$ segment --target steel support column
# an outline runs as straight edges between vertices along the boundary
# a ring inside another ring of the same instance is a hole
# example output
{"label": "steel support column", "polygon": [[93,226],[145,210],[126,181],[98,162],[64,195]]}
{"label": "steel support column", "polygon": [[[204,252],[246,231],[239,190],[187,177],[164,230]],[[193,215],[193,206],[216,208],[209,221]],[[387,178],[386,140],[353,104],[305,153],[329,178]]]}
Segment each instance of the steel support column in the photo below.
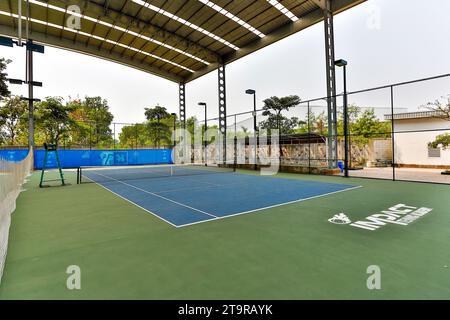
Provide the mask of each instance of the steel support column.
{"label": "steel support column", "polygon": [[[28,83],[28,141],[29,147],[34,147],[35,143],[34,142],[34,105],[33,98],[34,100],[33,91],[33,52],[30,46],[26,45],[26,80]],[[28,40],[27,44],[32,44],[32,40]],[[53,143],[55,142],[50,142]]]}
{"label": "steel support column", "polygon": [[[185,158],[186,154],[186,149],[189,145],[190,148],[190,140],[188,143],[186,140],[186,111],[185,88],[185,84],[183,83],[179,83],[179,115],[180,131],[179,141],[182,143],[180,144],[182,147],[180,151],[183,153],[179,155],[184,161],[182,162],[184,162],[188,161]],[[175,140],[176,142],[176,136],[175,138],[174,136]],[[174,160],[177,158],[176,156]]]}
{"label": "steel support column", "polygon": [[337,128],[337,115],[336,92],[335,67],[334,63],[335,59],[333,22],[333,15],[331,9],[331,0],[327,0],[324,8],[325,46],[326,67],[327,77],[327,98],[328,120],[328,162],[329,168],[337,168],[338,151]]}
{"label": "steel support column", "polygon": [[227,127],[226,104],[226,89],[225,68],[225,64],[221,64],[218,69],[218,89],[219,111],[219,126],[220,134],[222,138],[223,142],[222,147],[222,159],[225,164],[227,160],[226,152],[227,140]]}

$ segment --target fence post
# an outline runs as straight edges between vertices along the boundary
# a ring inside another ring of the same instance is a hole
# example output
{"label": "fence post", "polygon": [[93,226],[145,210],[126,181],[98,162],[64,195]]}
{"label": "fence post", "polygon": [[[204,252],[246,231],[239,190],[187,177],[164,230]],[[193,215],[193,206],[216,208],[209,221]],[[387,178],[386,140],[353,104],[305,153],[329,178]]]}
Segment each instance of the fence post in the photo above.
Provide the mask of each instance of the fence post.
{"label": "fence post", "polygon": [[391,133],[392,153],[392,175],[393,173],[392,180],[394,181],[396,180],[395,175],[395,139],[394,120],[394,96],[393,85],[391,85],[390,88],[391,109]]}
{"label": "fence post", "polygon": [[89,122],[89,150],[93,149],[92,148],[92,124],[93,123]]}
{"label": "fence post", "polygon": [[137,126],[139,125],[135,124],[134,123],[135,131],[135,149],[138,149],[138,128]]}
{"label": "fence post", "polygon": [[311,139],[310,120],[310,103],[308,100],[307,105],[307,117],[308,125],[307,123],[308,135],[308,173],[311,174]]}

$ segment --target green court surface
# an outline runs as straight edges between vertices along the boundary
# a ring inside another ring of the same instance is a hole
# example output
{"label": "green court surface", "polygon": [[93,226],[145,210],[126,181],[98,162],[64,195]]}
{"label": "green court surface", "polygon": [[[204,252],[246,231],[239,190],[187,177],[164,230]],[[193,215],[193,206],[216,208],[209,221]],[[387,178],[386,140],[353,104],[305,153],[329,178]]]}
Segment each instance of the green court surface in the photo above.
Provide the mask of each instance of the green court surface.
{"label": "green court surface", "polygon": [[[74,173],[67,172],[72,185],[64,187],[38,188],[38,173],[34,174],[19,197],[12,221],[7,261],[0,289],[0,299],[450,299],[450,187],[443,185],[287,174],[278,177],[360,185],[360,188],[239,216],[178,228],[174,227],[95,184],[75,185]],[[398,204],[434,209],[429,213],[406,226],[390,223],[373,231],[328,222],[335,214],[344,213],[353,221],[365,219]],[[66,285],[66,270],[71,264],[81,267],[81,290],[67,290]],[[381,290],[368,290],[366,283],[369,276],[366,271],[369,265],[378,265],[381,270]]]}

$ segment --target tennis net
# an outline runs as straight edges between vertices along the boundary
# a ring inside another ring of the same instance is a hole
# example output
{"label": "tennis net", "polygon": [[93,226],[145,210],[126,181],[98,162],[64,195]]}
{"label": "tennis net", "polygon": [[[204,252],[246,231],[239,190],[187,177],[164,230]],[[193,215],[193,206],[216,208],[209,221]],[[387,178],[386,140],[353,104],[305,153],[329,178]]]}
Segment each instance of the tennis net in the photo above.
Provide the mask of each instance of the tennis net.
{"label": "tennis net", "polygon": [[199,164],[174,164],[172,165],[152,165],[125,167],[82,167],[78,168],[77,177],[77,183],[95,183],[119,181],[147,179],[167,178],[181,176],[189,176],[224,173],[231,173],[235,171],[235,165]]}

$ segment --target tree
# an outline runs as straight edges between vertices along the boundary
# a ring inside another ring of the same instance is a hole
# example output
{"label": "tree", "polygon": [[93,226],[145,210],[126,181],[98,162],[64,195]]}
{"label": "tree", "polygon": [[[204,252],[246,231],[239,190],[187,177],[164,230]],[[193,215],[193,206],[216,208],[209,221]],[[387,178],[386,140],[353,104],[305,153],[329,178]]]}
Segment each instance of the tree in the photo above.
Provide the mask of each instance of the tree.
{"label": "tree", "polygon": [[90,126],[92,133],[93,139],[98,147],[104,145],[109,146],[113,141],[111,129],[110,127],[114,118],[112,114],[109,110],[108,101],[98,96],[95,97],[87,97],[81,102],[82,108],[85,113],[86,120]]}
{"label": "tree", "polygon": [[165,144],[170,145],[171,143],[171,138],[170,121],[174,121],[173,120],[172,116],[168,113],[166,108],[158,105],[152,108],[145,108],[145,115],[147,119],[147,126],[149,131],[149,135],[151,140],[155,141],[158,148],[162,139]]}
{"label": "tree", "polygon": [[298,125],[298,118],[294,117],[290,118],[290,119],[282,115],[282,111],[288,111],[291,107],[295,107],[300,103],[301,99],[296,95],[292,95],[288,96],[279,98],[275,96],[269,98],[264,100],[263,112],[262,115],[269,117],[261,123],[261,128],[266,129],[271,129],[275,128],[279,130],[279,134],[284,134],[291,133]]}
{"label": "tree", "polygon": [[86,110],[83,105],[81,100],[77,99],[72,99],[67,103],[70,107],[71,111],[69,116],[77,124],[72,127],[69,138],[70,144],[81,146],[91,146],[93,138],[94,131],[93,126],[94,128],[93,122],[90,120]]}
{"label": "tree", "polygon": [[148,121],[152,121],[155,120],[169,117],[171,115],[166,111],[168,110],[164,107],[158,105],[152,108],[145,108],[145,116]]}
{"label": "tree", "polygon": [[[312,133],[314,133],[322,135],[326,135],[327,133],[326,121],[326,117],[324,112],[322,112],[318,115],[317,115],[312,111],[311,110],[307,113],[307,117],[305,120],[307,121],[299,121],[298,124],[299,124],[298,128],[294,131],[300,133],[304,133],[308,132],[308,130]],[[308,122],[309,120],[309,124],[308,126]]]}
{"label": "tree", "polygon": [[119,136],[119,144],[121,148],[135,148],[139,146],[151,144],[150,138],[147,131],[146,124],[133,124],[135,125],[130,125],[123,127]]}
{"label": "tree", "polygon": [[[427,110],[436,112],[435,118],[436,117],[450,122],[450,93],[447,97],[447,101],[445,101],[445,97],[441,97],[442,101],[437,99],[433,102],[429,102],[424,108],[429,109]],[[448,149],[450,145],[450,134],[445,133],[440,135],[436,136],[435,140],[429,143],[429,147],[434,148],[442,147],[444,149]]]}
{"label": "tree", "polygon": [[[197,130],[197,125],[198,121],[196,117],[194,116],[193,116],[186,119],[186,131],[189,132],[191,140],[190,143],[192,146],[194,143],[194,135]],[[188,143],[188,141],[185,142]]]}
{"label": "tree", "polygon": [[447,101],[445,101],[446,97],[441,97],[442,101],[437,99],[433,102],[426,103],[428,104],[422,107],[430,111],[432,111],[436,112],[436,117],[449,121],[450,121],[450,94],[448,94],[447,97]]}
{"label": "tree", "polygon": [[390,133],[391,129],[389,122],[381,121],[376,116],[373,108],[370,108],[361,113],[359,117],[359,113],[355,113],[358,115],[354,122],[351,123],[352,140],[361,144],[364,144],[368,142],[369,138],[384,137],[390,137]]}
{"label": "tree", "polygon": [[10,92],[6,83],[7,79],[6,81],[7,73],[3,71],[5,71],[7,66],[11,61],[12,60],[7,60],[3,58],[1,58],[0,61],[0,101],[2,100],[6,97],[10,95]]}
{"label": "tree", "polygon": [[445,134],[438,135],[433,142],[428,143],[428,146],[431,148],[437,148],[441,147],[444,149],[449,149],[450,145],[450,134],[448,133],[443,133]]}
{"label": "tree", "polygon": [[10,145],[15,145],[17,142],[17,137],[19,136],[20,130],[24,130],[24,123],[26,120],[27,103],[25,101],[21,100],[19,96],[6,97],[4,106],[0,108],[0,124],[6,128],[5,139]]}
{"label": "tree", "polygon": [[[354,134],[355,126],[355,124],[358,120],[361,115],[361,111],[362,109],[358,106],[354,104],[350,104],[347,109],[348,133],[350,135]],[[337,130],[338,136],[344,138],[344,113],[340,111],[338,111],[338,115]]]}
{"label": "tree", "polygon": [[72,126],[76,125],[75,121],[70,116],[70,112],[73,111],[70,105],[64,105],[62,97],[47,97],[45,100],[36,104],[35,112],[36,118],[36,126],[38,131],[42,132],[45,138],[45,142],[56,144],[59,142],[61,136],[69,131]]}

